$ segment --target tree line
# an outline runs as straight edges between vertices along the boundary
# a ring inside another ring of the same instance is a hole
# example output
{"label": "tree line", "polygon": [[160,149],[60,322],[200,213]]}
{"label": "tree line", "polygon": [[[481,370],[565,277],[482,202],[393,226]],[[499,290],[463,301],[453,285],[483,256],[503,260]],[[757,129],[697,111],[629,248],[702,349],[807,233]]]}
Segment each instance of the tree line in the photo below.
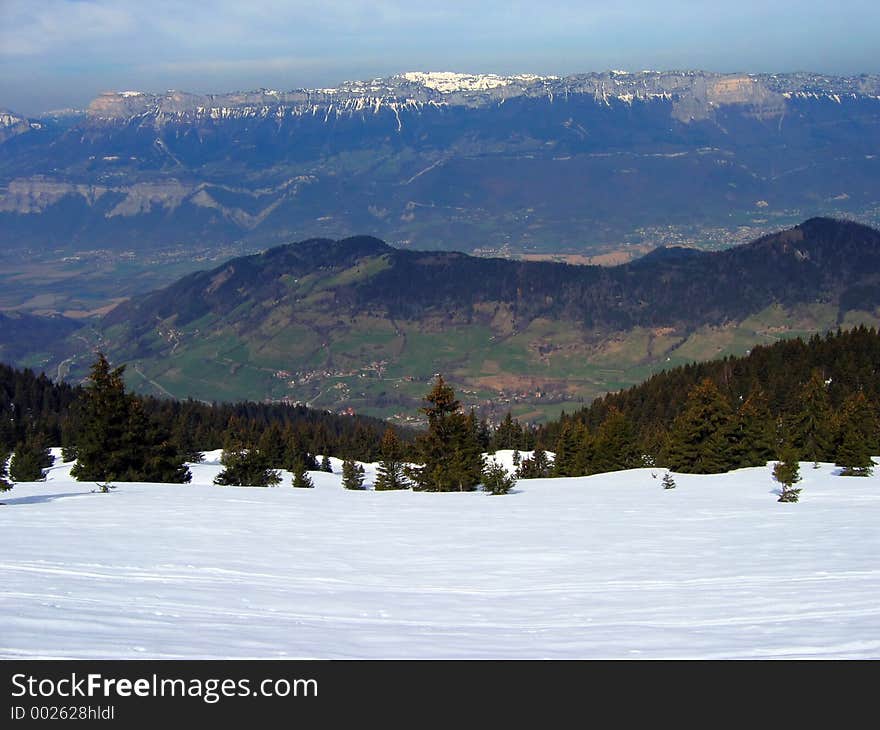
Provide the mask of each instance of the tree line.
{"label": "tree line", "polygon": [[755,348],[746,356],[684,366],[654,376],[641,385],[596,400],[589,406],[538,428],[523,425],[509,414],[494,429],[461,406],[451,386],[439,374],[421,409],[428,426],[418,436],[375,419],[344,417],[297,407],[249,403],[212,405],[138,397],[124,392],[124,366],[115,368],[99,353],[85,388],[52,383],[44,376],[0,366],[0,466],[5,469],[7,455],[14,450],[10,477],[16,481],[36,480],[51,462],[47,446],[60,440],[65,460],[77,459],[74,475],[80,479],[185,482],[189,476],[184,463],[198,461],[201,450],[222,448],[224,469],[218,484],[276,484],[280,468],[292,472],[295,487],[311,487],[308,471],[330,468],[327,454],[342,458],[345,487],[362,488],[364,475],[357,462],[379,462],[375,489],[410,488],[423,491],[470,491],[482,484],[495,493],[507,492],[511,484],[482,454],[502,449],[514,449],[518,477],[577,476],[645,466],[665,467],[677,472],[710,473],[763,464],[775,459],[835,462],[849,475],[864,475],[872,469],[871,455],[880,454],[880,420],[876,406],[880,392],[880,336],[874,328],[860,327],[803,340],[795,339]]}
{"label": "tree line", "polygon": [[656,375],[640,385],[596,400],[589,406],[538,429],[535,440],[556,450],[554,473],[563,477],[644,466],[664,466],[680,472],[711,473],[764,464],[788,448],[801,460],[831,462],[847,467],[847,473],[870,468],[870,455],[880,454],[880,420],[876,406],[880,392],[880,336],[875,329],[862,327],[804,339],[794,339],[752,349],[750,355],[679,367]]}

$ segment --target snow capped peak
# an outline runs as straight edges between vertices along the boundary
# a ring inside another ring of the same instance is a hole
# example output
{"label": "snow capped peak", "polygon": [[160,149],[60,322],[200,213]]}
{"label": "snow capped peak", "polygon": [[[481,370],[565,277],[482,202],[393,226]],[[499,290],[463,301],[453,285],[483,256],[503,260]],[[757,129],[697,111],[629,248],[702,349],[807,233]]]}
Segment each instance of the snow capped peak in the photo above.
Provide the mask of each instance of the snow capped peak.
{"label": "snow capped peak", "polygon": [[131,90],[127,91],[123,91],[119,92],[119,96],[120,95],[127,98],[131,97],[135,97],[144,95],[143,92]]}
{"label": "snow capped peak", "polygon": [[12,127],[24,121],[24,119],[13,113],[5,110],[0,110],[0,127]]}
{"label": "snow capped peak", "polygon": [[416,83],[443,93],[449,93],[461,91],[482,91],[510,85],[517,83],[532,83],[553,77],[545,77],[532,74],[520,74],[512,76],[502,76],[495,74],[468,74],[453,72],[407,72],[399,75],[409,82]]}

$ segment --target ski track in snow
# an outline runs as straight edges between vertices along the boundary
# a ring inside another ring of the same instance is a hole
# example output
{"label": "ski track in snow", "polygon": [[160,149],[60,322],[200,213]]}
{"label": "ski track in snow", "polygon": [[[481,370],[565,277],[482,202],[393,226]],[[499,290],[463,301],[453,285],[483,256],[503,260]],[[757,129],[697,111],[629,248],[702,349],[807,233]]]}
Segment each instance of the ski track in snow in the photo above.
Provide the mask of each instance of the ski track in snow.
{"label": "ski track in snow", "polygon": [[[294,490],[286,473],[281,487],[265,489],[212,486],[220,467],[216,451],[193,469],[191,485],[119,484],[110,494],[92,494],[93,484],[70,481],[68,464],[52,468],[46,483],[20,484],[0,498],[0,605],[4,618],[0,639],[0,657],[13,658],[780,658],[878,658],[880,649],[880,477],[842,478],[831,465],[802,464],[802,502],[777,504],[769,468],[746,469],[718,476],[676,475],[677,489],[662,490],[659,469],[642,469],[581,478],[520,481],[510,495],[351,492],[340,488],[340,462],[333,458],[334,475],[313,471],[314,490]],[[512,453],[502,451],[497,460],[510,466]],[[376,465],[366,465],[369,485]]]}

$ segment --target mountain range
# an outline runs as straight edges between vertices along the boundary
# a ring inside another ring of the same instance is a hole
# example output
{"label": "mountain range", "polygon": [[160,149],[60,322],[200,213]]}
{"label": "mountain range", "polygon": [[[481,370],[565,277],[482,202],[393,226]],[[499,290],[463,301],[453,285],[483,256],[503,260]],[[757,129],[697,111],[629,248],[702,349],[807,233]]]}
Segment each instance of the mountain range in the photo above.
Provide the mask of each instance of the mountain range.
{"label": "mountain range", "polygon": [[870,223],[880,223],[880,75],[841,77],[813,74],[718,74],[700,71],[612,71],[562,77],[412,72],[325,89],[218,94],[107,92],[85,110],[57,112],[29,120],[10,111],[0,112],[0,246],[55,256],[98,249],[126,252],[237,243],[250,250],[311,237],[340,238],[367,231],[401,248],[523,253],[594,252],[630,244],[730,244],[817,215],[845,215]]}
{"label": "mountain range", "polygon": [[664,247],[625,265],[606,267],[474,257],[458,252],[401,250],[367,236],[339,240],[311,239],[228,261],[219,267],[187,275],[171,286],[122,303],[97,322],[70,334],[43,365],[75,379],[84,373],[93,348],[102,348],[116,361],[128,363],[132,387],[156,394],[224,400],[288,400],[322,408],[412,419],[434,373],[443,372],[460,390],[463,401],[495,416],[510,409],[524,418],[543,418],[607,392],[640,381],[657,369],[744,351],[757,344],[858,323],[877,324],[880,299],[880,231],[851,222],[817,218],[745,245],[716,252]]}

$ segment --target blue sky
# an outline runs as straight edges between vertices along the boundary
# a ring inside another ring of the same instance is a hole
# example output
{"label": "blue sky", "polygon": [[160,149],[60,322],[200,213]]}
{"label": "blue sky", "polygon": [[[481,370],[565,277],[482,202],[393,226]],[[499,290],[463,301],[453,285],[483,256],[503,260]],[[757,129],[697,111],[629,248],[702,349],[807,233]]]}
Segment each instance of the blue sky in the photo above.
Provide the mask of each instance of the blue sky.
{"label": "blue sky", "polygon": [[330,85],[346,79],[375,77],[407,70],[564,74],[613,68],[626,70],[696,68],[718,71],[775,71],[812,70],[829,73],[880,72],[877,36],[880,25],[880,2],[860,0],[774,0],[629,2],[491,0],[483,3],[454,0],[201,0],[0,0],[0,107],[28,114],[69,106],[82,107],[100,91],[116,89],[159,91],[171,88],[201,92],[268,87],[283,89]]}

